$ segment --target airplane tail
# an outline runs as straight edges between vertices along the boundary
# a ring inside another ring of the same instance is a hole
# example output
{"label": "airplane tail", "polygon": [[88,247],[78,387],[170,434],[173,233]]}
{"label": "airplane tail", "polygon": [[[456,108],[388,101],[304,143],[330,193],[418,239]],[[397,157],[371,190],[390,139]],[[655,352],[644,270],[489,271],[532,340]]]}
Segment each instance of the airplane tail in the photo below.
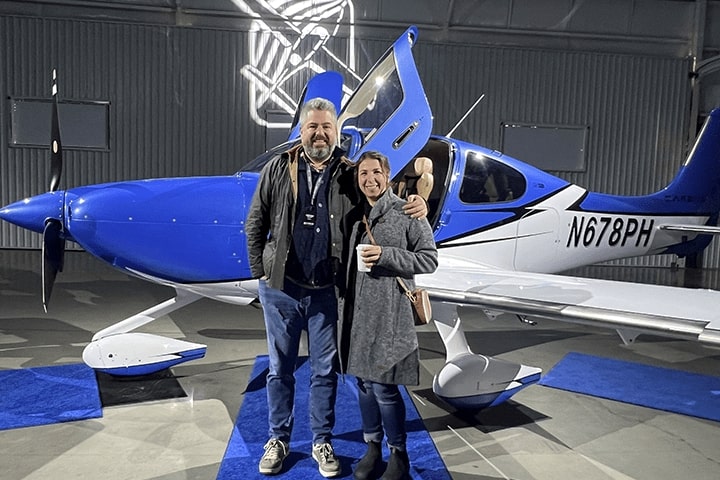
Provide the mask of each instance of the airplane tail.
{"label": "airplane tail", "polygon": [[700,233],[695,238],[688,240],[683,236],[683,241],[667,249],[664,253],[670,253],[689,258],[691,262],[697,263],[696,255],[703,251],[712,241],[713,236],[720,234],[720,229],[717,225],[720,212],[720,109],[714,109],[706,120],[687,159],[668,186],[656,193],[648,196],[655,205],[660,205],[663,212],[684,215],[689,214],[708,218],[703,225],[663,225],[663,230],[681,235]]}
{"label": "airplane tail", "polygon": [[651,196],[655,200],[662,200],[670,213],[686,213],[709,216],[714,224],[720,211],[720,109],[714,109],[708,117],[687,159],[669,185]]}
{"label": "airplane tail", "polygon": [[[676,175],[666,187],[654,193],[640,196],[622,196],[590,192],[581,204],[581,208],[594,211],[623,214],[674,216],[679,219],[677,224],[664,223],[660,228],[669,235],[676,234],[678,242],[658,253],[672,253],[684,258],[697,254],[709,245],[714,235],[720,235],[720,229],[717,225],[720,214],[720,109],[714,109],[708,117],[690,153]],[[702,218],[702,224],[686,221],[690,217]]]}

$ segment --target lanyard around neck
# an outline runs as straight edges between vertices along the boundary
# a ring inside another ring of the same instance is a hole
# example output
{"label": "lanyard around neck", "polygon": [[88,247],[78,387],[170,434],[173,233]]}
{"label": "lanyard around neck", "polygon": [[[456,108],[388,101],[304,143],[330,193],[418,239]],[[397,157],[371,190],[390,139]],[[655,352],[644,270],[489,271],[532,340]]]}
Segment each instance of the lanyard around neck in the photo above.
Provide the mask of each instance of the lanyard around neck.
{"label": "lanyard around neck", "polygon": [[325,169],[330,168],[327,165],[324,170],[319,173],[319,177],[317,181],[314,185],[313,182],[312,166],[307,160],[305,166],[308,189],[311,195],[310,204],[314,206],[320,188],[324,181],[325,175]]}

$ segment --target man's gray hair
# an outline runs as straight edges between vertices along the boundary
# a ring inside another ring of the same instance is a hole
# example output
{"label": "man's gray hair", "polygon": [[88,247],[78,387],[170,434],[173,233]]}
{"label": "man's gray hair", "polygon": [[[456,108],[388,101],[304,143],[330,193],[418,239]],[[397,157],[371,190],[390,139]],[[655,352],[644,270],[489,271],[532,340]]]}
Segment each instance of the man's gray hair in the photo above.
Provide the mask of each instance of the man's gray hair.
{"label": "man's gray hair", "polygon": [[302,107],[299,117],[299,124],[302,125],[306,122],[310,111],[316,110],[323,111],[329,111],[332,115],[334,121],[337,122],[337,112],[334,103],[329,100],[320,97],[316,97],[307,101]]}

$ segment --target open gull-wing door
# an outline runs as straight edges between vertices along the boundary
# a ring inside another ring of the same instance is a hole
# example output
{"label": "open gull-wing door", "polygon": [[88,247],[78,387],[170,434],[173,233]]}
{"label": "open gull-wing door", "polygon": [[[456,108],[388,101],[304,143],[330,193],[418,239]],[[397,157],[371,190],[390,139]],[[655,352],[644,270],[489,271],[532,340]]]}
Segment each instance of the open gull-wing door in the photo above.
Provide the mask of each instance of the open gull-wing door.
{"label": "open gull-wing door", "polygon": [[377,150],[389,157],[393,175],[408,163],[412,158],[427,142],[432,130],[432,114],[411,51],[412,47],[416,42],[418,34],[416,27],[412,26],[406,30],[386,52],[368,73],[344,106],[339,116],[339,127],[354,127],[365,132],[362,147],[351,156],[355,161],[364,151]]}
{"label": "open gull-wing door", "polygon": [[339,113],[343,94],[343,78],[340,73],[333,71],[327,71],[318,74],[311,78],[306,85],[297,106],[291,126],[288,140],[293,140],[300,137],[300,129],[299,120],[300,110],[306,101],[318,97],[325,98],[333,102],[337,111]]}

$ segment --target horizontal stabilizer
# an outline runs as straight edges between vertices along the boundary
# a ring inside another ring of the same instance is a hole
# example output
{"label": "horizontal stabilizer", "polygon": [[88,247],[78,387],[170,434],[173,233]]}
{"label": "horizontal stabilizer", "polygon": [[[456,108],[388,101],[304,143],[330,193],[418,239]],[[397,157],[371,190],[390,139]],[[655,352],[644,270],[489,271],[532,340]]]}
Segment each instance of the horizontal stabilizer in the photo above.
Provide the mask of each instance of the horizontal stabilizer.
{"label": "horizontal stabilizer", "polygon": [[720,227],[716,226],[704,225],[678,224],[676,225],[661,225],[659,228],[663,230],[685,232],[705,234],[714,235],[720,235]]}

